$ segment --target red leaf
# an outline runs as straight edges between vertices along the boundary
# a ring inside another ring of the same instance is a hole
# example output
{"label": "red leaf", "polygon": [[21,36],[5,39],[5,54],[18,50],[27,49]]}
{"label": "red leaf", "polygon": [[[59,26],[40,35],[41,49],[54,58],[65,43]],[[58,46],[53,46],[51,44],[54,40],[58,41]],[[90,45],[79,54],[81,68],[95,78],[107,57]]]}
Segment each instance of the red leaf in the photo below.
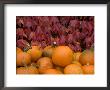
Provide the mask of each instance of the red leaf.
{"label": "red leaf", "polygon": [[73,41],[73,35],[72,34],[68,34],[67,38],[67,42],[70,43],[74,42]]}
{"label": "red leaf", "polygon": [[25,34],[23,29],[19,28],[18,28],[16,32],[17,36],[22,37],[20,38],[26,37],[27,39],[27,35]]}
{"label": "red leaf", "polygon": [[73,28],[79,28],[80,26],[80,22],[77,20],[71,20],[70,22],[70,26]]}
{"label": "red leaf", "polygon": [[36,40],[36,37],[35,32],[31,32],[29,36],[29,40]]}
{"label": "red leaf", "polygon": [[67,38],[63,35],[60,36],[59,44],[61,45],[65,45],[66,39]]}
{"label": "red leaf", "polygon": [[17,41],[17,47],[18,47],[24,50],[26,48],[31,46],[29,44],[26,40],[20,39],[18,40]]}

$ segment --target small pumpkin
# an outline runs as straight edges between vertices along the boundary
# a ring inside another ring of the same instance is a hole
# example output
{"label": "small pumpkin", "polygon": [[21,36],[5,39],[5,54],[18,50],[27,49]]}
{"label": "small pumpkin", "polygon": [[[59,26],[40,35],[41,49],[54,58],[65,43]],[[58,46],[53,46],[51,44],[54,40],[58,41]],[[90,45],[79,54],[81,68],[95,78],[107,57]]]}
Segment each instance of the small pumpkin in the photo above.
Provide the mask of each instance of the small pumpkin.
{"label": "small pumpkin", "polygon": [[17,53],[16,61],[16,65],[19,66],[25,66],[31,63],[31,58],[30,54],[29,54],[25,52],[19,52],[21,53]]}
{"label": "small pumpkin", "polygon": [[31,56],[32,61],[37,61],[42,55],[42,50],[37,46],[31,46],[31,49],[30,49],[26,52],[29,53]]}
{"label": "small pumpkin", "polygon": [[16,73],[17,74],[38,74],[39,72],[37,68],[33,66],[28,66],[26,67],[21,67],[17,68]]}
{"label": "small pumpkin", "polygon": [[67,65],[64,69],[64,74],[83,74],[83,72],[82,68],[78,65],[74,64],[69,64],[71,65]]}
{"label": "small pumpkin", "polygon": [[43,57],[41,58],[37,61],[36,66],[37,66],[40,73],[43,74],[47,68],[48,69],[53,68],[52,60],[48,57]]}
{"label": "small pumpkin", "polygon": [[54,51],[54,47],[52,46],[48,46],[44,48],[42,56],[43,55],[45,57],[50,57],[51,59],[52,55],[53,51]]}
{"label": "small pumpkin", "polygon": [[94,65],[94,51],[92,50],[88,50],[88,49],[84,51],[83,51],[79,58],[79,62],[83,65]]}
{"label": "small pumpkin", "polygon": [[82,67],[84,74],[94,74],[94,65],[86,65],[82,66]]}

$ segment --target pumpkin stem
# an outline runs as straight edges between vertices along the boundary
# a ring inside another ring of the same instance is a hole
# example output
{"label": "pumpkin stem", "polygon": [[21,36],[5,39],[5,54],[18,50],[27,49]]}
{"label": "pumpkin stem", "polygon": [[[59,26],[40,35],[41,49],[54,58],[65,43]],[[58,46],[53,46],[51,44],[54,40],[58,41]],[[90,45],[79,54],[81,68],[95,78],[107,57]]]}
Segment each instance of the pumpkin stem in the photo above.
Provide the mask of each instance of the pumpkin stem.
{"label": "pumpkin stem", "polygon": [[26,52],[30,49],[32,49],[31,45],[29,44],[27,44],[27,47],[24,47],[23,51]]}
{"label": "pumpkin stem", "polygon": [[56,42],[53,42],[52,45],[52,47],[56,47],[57,46]]}

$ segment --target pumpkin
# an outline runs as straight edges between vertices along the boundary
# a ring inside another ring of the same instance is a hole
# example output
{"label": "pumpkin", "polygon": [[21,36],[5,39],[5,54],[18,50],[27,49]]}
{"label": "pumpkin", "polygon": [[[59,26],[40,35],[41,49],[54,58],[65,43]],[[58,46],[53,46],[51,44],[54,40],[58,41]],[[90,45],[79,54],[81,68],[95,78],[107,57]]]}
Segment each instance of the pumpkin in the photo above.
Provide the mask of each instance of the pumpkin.
{"label": "pumpkin", "polygon": [[83,74],[83,72],[82,68],[78,65],[74,64],[69,64],[71,65],[67,65],[64,69],[64,74]]}
{"label": "pumpkin", "polygon": [[31,56],[32,61],[37,61],[42,55],[42,50],[37,46],[30,46],[33,47],[26,52],[29,53]]}
{"label": "pumpkin", "polygon": [[94,51],[90,50],[86,49],[88,50],[83,51],[79,58],[79,62],[83,65],[94,65]]}
{"label": "pumpkin", "polygon": [[94,74],[94,65],[86,65],[82,66],[82,67],[84,74]]}
{"label": "pumpkin", "polygon": [[28,67],[23,67],[17,68],[16,73],[17,74],[38,74],[39,72],[37,68],[33,66],[26,66]]}
{"label": "pumpkin", "polygon": [[30,54],[29,54],[25,52],[19,52],[21,53],[17,53],[16,61],[16,65],[19,66],[25,66],[31,63],[31,58]]}
{"label": "pumpkin", "polygon": [[18,53],[22,52],[22,48],[21,50],[18,46],[16,49],[16,53]]}
{"label": "pumpkin", "polygon": [[51,59],[54,48],[53,46],[48,46],[44,48],[42,56],[43,55],[45,57],[50,57]]}
{"label": "pumpkin", "polygon": [[73,53],[71,49],[67,46],[59,46],[55,48],[52,55],[52,60],[54,64],[59,66],[64,67],[67,65],[71,64],[73,59]]}
{"label": "pumpkin", "polygon": [[53,68],[52,60],[50,58],[46,57],[43,57],[41,58],[37,61],[37,65],[38,69],[41,74],[45,72],[46,69],[49,69]]}

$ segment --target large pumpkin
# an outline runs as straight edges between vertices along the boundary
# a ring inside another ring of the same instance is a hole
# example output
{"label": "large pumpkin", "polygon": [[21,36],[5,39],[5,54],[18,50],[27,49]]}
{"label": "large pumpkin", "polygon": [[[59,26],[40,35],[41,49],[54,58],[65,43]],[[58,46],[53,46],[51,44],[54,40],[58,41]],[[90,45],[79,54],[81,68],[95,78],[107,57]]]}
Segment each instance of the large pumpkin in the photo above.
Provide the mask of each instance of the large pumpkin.
{"label": "large pumpkin", "polygon": [[92,50],[87,50],[83,51],[79,58],[79,62],[83,65],[94,65],[94,51]]}
{"label": "large pumpkin", "polygon": [[59,46],[55,48],[53,53],[52,56],[52,60],[54,64],[59,66],[64,67],[67,65],[71,64],[73,59],[73,53],[71,49],[67,46]]}

